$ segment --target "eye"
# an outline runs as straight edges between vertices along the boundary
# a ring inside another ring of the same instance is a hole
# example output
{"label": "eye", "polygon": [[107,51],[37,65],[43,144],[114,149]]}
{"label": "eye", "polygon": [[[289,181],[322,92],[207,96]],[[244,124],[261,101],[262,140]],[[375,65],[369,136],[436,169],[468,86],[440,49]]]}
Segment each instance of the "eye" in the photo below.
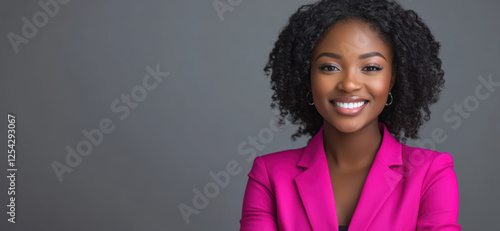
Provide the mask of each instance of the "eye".
{"label": "eye", "polygon": [[363,68],[363,69],[361,70],[370,72],[375,71],[379,71],[383,69],[378,65],[374,64],[370,64],[372,65],[369,65]]}
{"label": "eye", "polygon": [[319,68],[320,70],[325,71],[338,71],[341,69],[337,67],[337,66],[329,64],[322,64]]}

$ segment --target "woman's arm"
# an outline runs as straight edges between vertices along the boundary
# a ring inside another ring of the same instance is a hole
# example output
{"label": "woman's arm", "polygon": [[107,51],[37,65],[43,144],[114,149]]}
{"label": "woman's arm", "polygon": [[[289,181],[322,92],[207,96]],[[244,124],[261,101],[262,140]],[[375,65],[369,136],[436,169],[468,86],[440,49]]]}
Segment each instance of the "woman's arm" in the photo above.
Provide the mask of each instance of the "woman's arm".
{"label": "woman's arm", "polygon": [[447,153],[442,153],[434,159],[429,168],[424,180],[422,187],[422,192],[420,202],[420,206],[419,215],[417,223],[417,230],[421,231],[424,230],[445,230],[456,231],[461,230],[461,226],[457,223],[459,204],[459,194],[456,174],[453,169],[454,166],[452,156]]}
{"label": "woman's arm", "polygon": [[250,230],[269,231],[275,231],[279,229],[276,220],[276,202],[274,193],[271,187],[265,164],[261,156],[255,158],[252,169],[248,175],[249,176],[244,197],[242,211],[242,217],[240,221],[240,231]]}

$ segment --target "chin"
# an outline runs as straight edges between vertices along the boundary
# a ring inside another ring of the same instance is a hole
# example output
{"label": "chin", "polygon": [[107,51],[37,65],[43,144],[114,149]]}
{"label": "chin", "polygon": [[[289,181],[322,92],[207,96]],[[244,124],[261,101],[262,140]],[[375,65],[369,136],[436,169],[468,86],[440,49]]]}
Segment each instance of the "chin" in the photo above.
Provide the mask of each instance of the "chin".
{"label": "chin", "polygon": [[363,123],[354,121],[348,121],[342,122],[344,121],[338,121],[340,122],[332,123],[331,123],[333,127],[337,129],[339,132],[346,133],[352,133],[361,130],[362,126],[363,128]]}

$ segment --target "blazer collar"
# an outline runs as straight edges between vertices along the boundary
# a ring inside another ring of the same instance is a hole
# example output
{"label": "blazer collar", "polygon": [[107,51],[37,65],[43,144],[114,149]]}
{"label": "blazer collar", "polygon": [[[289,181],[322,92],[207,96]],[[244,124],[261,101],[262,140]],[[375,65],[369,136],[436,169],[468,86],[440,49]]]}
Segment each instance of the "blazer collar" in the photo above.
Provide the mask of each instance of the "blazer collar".
{"label": "blazer collar", "polygon": [[[313,230],[338,230],[338,223],[334,198],[330,175],[323,144],[323,125],[318,132],[304,149],[301,158],[297,164],[299,166],[308,168],[294,178],[297,188],[305,209],[311,226]],[[356,208],[349,226],[349,230],[365,230],[369,225],[389,195],[400,181],[403,175],[393,170],[389,166],[398,166],[402,165],[402,146],[390,133],[384,124],[379,122],[379,128],[383,136],[381,145],[376,155],[365,182]]]}

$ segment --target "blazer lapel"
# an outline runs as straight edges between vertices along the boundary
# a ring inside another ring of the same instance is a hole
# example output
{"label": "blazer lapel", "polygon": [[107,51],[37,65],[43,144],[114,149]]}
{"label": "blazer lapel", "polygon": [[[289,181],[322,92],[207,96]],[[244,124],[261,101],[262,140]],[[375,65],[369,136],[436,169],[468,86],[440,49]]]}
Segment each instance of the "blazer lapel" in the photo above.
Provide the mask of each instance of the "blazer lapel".
{"label": "blazer lapel", "polygon": [[380,130],[383,131],[383,140],[364,184],[361,195],[349,226],[349,230],[367,230],[371,222],[386,200],[402,178],[403,175],[391,169],[390,166],[398,166],[402,165],[402,145],[394,138],[383,124],[379,123]]}
{"label": "blazer lapel", "polygon": [[323,145],[323,127],[319,131],[304,149],[303,153],[298,165],[307,169],[294,178],[300,196],[309,220],[312,230],[319,231],[323,230],[338,231],[338,223],[335,209],[335,205],[327,161]]}
{"label": "blazer lapel", "polygon": [[[336,209],[331,180],[323,144],[323,125],[318,132],[304,149],[302,156],[297,165],[306,168],[301,174],[297,175],[294,179],[312,229],[316,231],[327,230],[338,231],[338,223]],[[364,184],[361,195],[349,226],[349,230],[366,230],[375,216],[391,193],[400,181],[402,177],[400,173],[393,171],[390,166],[402,166],[402,145],[392,136],[383,123],[379,123],[379,128],[383,134],[382,142]]]}

